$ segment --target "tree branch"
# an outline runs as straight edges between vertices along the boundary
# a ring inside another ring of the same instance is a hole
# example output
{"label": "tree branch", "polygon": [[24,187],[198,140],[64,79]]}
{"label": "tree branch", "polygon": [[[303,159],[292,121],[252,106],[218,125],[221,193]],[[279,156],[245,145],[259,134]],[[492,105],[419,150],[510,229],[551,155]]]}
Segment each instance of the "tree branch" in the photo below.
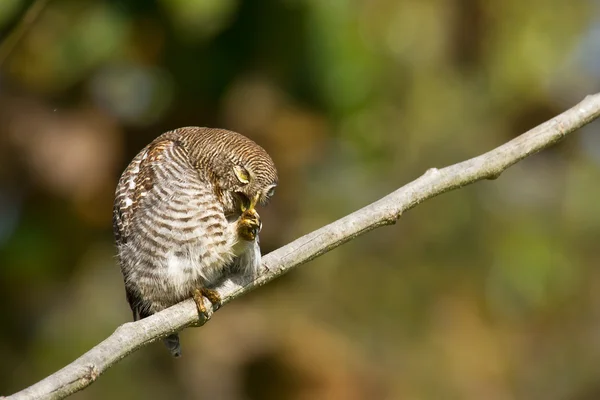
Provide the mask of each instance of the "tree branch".
{"label": "tree branch", "polygon": [[[362,234],[381,226],[394,224],[404,212],[428,199],[448,191],[485,179],[495,179],[506,169],[517,162],[559,141],[569,134],[600,116],[600,93],[588,97],[574,107],[503,145],[485,154],[442,169],[431,168],[422,176],[383,198],[359,210],[296,240],[262,257],[264,270],[254,282],[247,282],[243,288],[235,291],[222,293],[223,303],[227,303],[253,289],[267,283],[297,266],[309,261]],[[28,388],[5,399],[60,399],[84,388],[96,380],[103,372],[134,351],[169,334],[193,325],[202,326],[208,319],[199,319],[195,304],[192,300],[188,300],[140,321],[123,324],[112,335],[67,366]],[[209,316],[213,312],[209,305]]]}

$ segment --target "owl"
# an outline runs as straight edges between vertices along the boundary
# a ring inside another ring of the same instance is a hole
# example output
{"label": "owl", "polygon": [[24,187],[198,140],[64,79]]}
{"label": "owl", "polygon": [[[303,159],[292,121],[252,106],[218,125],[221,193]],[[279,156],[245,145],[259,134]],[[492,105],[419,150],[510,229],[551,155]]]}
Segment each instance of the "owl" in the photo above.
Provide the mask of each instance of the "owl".
{"label": "owl", "polygon": [[[164,133],[139,152],[124,171],[117,185],[113,214],[113,225],[119,261],[124,280],[126,296],[135,320],[144,318],[191,297],[196,301],[199,312],[206,313],[203,296],[209,299],[215,308],[219,306],[220,300],[217,289],[233,284],[232,276],[253,276],[258,272],[261,258],[258,235],[262,227],[260,217],[255,208],[258,204],[265,204],[273,195],[278,182],[277,170],[271,158],[264,149],[243,135],[228,130],[194,127],[186,127]],[[178,357],[181,353],[178,334],[173,334],[162,340],[173,356]]]}

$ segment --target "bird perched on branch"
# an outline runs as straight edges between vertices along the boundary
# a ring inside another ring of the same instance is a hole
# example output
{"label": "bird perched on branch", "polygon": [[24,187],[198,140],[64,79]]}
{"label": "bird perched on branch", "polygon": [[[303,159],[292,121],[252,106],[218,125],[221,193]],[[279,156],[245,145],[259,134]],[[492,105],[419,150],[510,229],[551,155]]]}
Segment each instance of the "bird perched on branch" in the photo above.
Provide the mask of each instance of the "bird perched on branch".
{"label": "bird perched on branch", "polygon": [[[202,297],[207,297],[216,308],[221,303],[217,289],[232,283],[230,277],[236,274],[255,275],[260,265],[260,253],[258,237],[262,224],[255,207],[258,203],[266,203],[273,195],[278,181],[276,168],[271,158],[263,148],[241,134],[221,129],[186,127],[164,133],[138,153],[121,176],[116,191],[113,216],[113,224],[120,265],[124,279],[127,299],[133,312],[134,320],[144,318],[191,297],[195,299],[199,312],[206,313]],[[173,334],[163,340],[173,355],[178,357],[181,353],[178,334]]]}

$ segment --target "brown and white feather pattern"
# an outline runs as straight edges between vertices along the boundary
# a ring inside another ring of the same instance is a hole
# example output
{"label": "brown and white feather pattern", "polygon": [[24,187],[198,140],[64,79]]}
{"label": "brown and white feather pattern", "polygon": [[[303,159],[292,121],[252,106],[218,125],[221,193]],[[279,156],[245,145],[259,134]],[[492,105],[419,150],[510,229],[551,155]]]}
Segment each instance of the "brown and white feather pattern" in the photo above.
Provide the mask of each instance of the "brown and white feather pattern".
{"label": "brown and white feather pattern", "polygon": [[[232,266],[246,274],[255,274],[260,263],[260,252],[258,241],[241,243],[237,235],[235,215],[231,217],[231,203],[221,187],[228,169],[235,163],[250,165],[257,180],[264,180],[265,184],[277,181],[276,171],[268,154],[251,140],[233,132],[203,128],[184,128],[163,134],[141,151],[124,171],[117,186],[113,220],[119,259],[125,283],[127,297],[136,319],[143,318],[190,297],[194,288],[214,286],[225,279]],[[176,342],[171,349],[174,354],[179,354],[178,338],[174,336],[169,339]]]}

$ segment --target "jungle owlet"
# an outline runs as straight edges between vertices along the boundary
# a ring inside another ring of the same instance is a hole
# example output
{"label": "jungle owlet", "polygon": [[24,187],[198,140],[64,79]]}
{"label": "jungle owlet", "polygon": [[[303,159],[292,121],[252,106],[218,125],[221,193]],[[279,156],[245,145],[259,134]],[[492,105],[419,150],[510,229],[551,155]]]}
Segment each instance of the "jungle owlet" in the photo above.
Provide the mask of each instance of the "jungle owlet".
{"label": "jungle owlet", "polygon": [[[226,286],[235,274],[255,275],[260,265],[258,234],[262,226],[259,215],[255,210],[257,203],[265,203],[273,196],[277,181],[277,171],[271,158],[263,148],[240,134],[226,130],[194,127],[186,127],[164,133],[138,153],[123,173],[117,185],[113,216],[114,233],[128,301],[133,312],[134,320],[144,318],[193,296],[200,312],[206,312],[202,300],[204,294],[216,307],[221,302],[216,288]],[[174,356],[179,356],[181,352],[178,335],[173,334],[163,340]]]}

